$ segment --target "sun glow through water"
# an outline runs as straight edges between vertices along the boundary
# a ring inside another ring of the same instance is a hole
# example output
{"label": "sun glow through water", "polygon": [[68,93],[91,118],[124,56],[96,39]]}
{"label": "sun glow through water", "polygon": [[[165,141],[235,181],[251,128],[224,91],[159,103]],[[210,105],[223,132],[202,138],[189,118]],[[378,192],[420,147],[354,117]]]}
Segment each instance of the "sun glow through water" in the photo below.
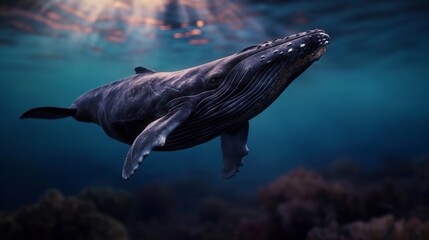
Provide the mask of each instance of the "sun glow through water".
{"label": "sun glow through water", "polygon": [[[134,49],[138,54],[159,46],[159,40],[171,38],[177,39],[179,45],[200,44],[215,44],[220,45],[229,37],[239,38],[239,30],[246,28],[261,28],[257,23],[247,18],[242,17],[241,6],[233,1],[220,0],[216,1],[206,0],[160,0],[156,1],[144,0],[104,0],[92,1],[70,0],[50,0],[42,3],[25,1],[20,5],[0,7],[0,17],[5,18],[8,26],[18,30],[32,34],[40,34],[54,37],[67,36],[67,39],[73,41],[75,45],[83,45],[96,52],[104,52],[109,44],[126,44],[126,49]],[[229,33],[224,35],[226,28]]]}

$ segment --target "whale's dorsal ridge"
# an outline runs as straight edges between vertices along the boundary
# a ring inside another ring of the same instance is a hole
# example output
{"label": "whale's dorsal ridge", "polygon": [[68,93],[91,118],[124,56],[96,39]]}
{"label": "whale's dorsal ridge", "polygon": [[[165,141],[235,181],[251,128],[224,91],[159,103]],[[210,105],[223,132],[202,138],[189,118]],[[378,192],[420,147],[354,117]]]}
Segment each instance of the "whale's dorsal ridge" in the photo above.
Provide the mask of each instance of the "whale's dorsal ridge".
{"label": "whale's dorsal ridge", "polygon": [[242,53],[252,49],[256,49],[257,48],[261,45],[257,44],[256,45],[252,45],[247,47],[243,49],[239,52],[237,53]]}
{"label": "whale's dorsal ridge", "polygon": [[134,68],[135,72],[135,74],[149,74],[154,73],[157,71],[151,70],[151,69],[140,66]]}

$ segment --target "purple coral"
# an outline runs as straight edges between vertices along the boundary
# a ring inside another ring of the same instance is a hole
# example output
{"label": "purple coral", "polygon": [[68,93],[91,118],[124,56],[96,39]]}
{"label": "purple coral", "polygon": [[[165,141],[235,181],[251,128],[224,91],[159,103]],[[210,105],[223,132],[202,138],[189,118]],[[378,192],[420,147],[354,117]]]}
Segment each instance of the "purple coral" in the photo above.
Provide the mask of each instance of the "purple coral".
{"label": "purple coral", "polygon": [[129,192],[121,190],[117,190],[107,187],[100,187],[96,188],[89,188],[85,189],[79,194],[79,198],[91,202],[96,206],[97,210],[123,222],[128,220],[130,216],[132,210],[133,200],[132,196]]}
{"label": "purple coral", "polygon": [[74,198],[65,198],[57,190],[51,190],[46,193],[37,204],[23,207],[15,212],[7,215],[3,215],[0,221],[0,233],[3,240],[36,239],[62,239],[66,240],[71,239],[96,240],[123,240],[128,239],[126,230],[119,222],[109,217],[98,212],[91,203]]}
{"label": "purple coral", "polygon": [[423,222],[415,217],[408,220],[397,220],[391,215],[387,215],[382,217],[373,219],[368,222],[357,221],[343,226],[338,226],[337,224],[324,228],[315,228],[309,232],[307,240],[359,240],[363,239],[380,240],[388,239],[405,240],[418,240],[429,239],[429,221]]}
{"label": "purple coral", "polygon": [[299,169],[279,178],[260,190],[260,198],[263,206],[266,211],[268,224],[270,227],[270,239],[278,239],[283,237],[297,239],[303,239],[308,231],[315,226],[319,226],[325,222],[326,214],[322,200],[325,196],[329,186],[319,174],[305,169]]}

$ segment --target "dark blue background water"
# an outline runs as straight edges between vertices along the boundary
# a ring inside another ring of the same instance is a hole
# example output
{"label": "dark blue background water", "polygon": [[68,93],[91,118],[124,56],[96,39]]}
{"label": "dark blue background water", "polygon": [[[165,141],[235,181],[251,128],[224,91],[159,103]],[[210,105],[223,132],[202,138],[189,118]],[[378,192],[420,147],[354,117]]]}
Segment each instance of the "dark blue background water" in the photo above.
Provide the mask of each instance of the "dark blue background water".
{"label": "dark blue background water", "polygon": [[[424,1],[215,1],[93,1],[46,1],[6,1],[0,5],[0,105],[1,113],[0,207],[14,206],[32,201],[48,188],[56,188],[66,193],[75,193],[88,186],[103,185],[131,189],[155,180],[173,182],[179,179],[196,178],[211,182],[219,187],[252,194],[258,187],[297,166],[322,167],[339,158],[350,158],[372,168],[385,155],[400,157],[421,157],[429,154],[429,79],[428,74],[429,4]],[[122,181],[121,176],[122,164],[129,147],[107,137],[98,126],[67,119],[55,121],[19,120],[20,114],[30,108],[40,106],[69,106],[77,96],[97,86],[131,75],[135,66],[143,66],[160,71],[173,71],[198,65],[237,52],[246,46],[314,28],[324,29],[331,37],[332,41],[325,55],[302,75],[264,112],[250,121],[249,147],[251,152],[245,159],[245,165],[235,179],[223,180],[220,175],[221,157],[219,138],[188,150],[169,152],[153,152],[130,181]]]}

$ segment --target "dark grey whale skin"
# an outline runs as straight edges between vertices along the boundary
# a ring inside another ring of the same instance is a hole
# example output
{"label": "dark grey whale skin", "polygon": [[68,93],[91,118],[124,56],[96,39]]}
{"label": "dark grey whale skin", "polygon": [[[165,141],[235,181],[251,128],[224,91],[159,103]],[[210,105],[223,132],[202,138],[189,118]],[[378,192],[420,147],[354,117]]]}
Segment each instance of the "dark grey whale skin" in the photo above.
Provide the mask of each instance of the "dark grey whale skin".
{"label": "dark grey whale skin", "polygon": [[283,38],[248,47],[237,53],[199,66],[174,72],[158,72],[142,67],[135,68],[136,74],[118,81],[99,87],[84,94],[74,101],[70,108],[43,107],[32,109],[24,113],[20,118],[33,118],[56,119],[70,116],[79,121],[96,123],[101,126],[108,136],[125,143],[132,145],[124,163],[122,175],[124,179],[130,178],[146,156],[153,150],[166,151],[184,149],[206,142],[220,135],[224,166],[222,172],[224,178],[229,178],[235,175],[242,164],[242,158],[248,154],[247,139],[249,125],[248,121],[266,109],[284,90],[288,85],[323,54],[331,39],[324,31],[316,29],[296,34]]}

